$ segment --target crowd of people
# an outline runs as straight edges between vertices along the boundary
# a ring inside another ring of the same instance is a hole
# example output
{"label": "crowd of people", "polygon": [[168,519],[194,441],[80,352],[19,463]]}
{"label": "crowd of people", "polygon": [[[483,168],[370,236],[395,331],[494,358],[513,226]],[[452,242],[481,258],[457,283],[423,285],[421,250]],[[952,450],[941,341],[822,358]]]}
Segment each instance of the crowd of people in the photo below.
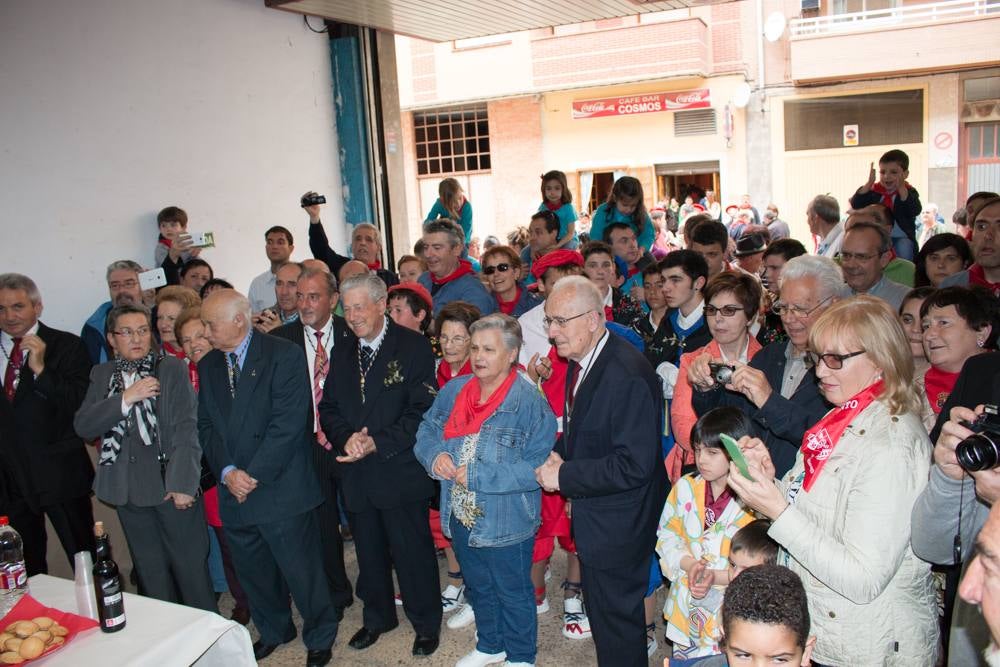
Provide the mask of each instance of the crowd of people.
{"label": "crowd of people", "polygon": [[[0,511],[23,536],[28,575],[46,572],[46,516],[67,555],[93,549],[91,493],[118,512],[143,595],[217,612],[219,582],[234,594],[233,620],[256,627],[258,661],[296,637],[288,596],[301,612],[307,666],[327,665],[346,608],[361,599],[363,622],[346,644],[362,652],[398,626],[400,608],[414,629],[412,656],[434,655],[443,629],[476,625],[476,641],[457,667],[536,664],[538,615],[549,611],[549,563],[563,557],[562,634],[570,641],[591,639],[600,665],[641,665],[666,641],[672,667],[759,664],[876,665],[1000,664],[1000,509],[1000,409],[1000,195],[976,192],[948,225],[907,181],[908,157],[894,149],[875,164],[846,207],[829,195],[815,196],[805,213],[811,239],[796,241],[772,204],[762,216],[747,197],[723,210],[714,193],[695,188],[648,210],[640,180],[623,175],[597,210],[577,212],[563,172],[543,174],[539,209],[507,241],[475,239],[472,207],[456,179],[445,179],[414,250],[386,268],[379,228],[356,224],[347,255],[331,248],[312,192],[303,197],[311,259],[295,263],[293,232],[279,225],[264,232],[267,268],[242,292],[215,274],[187,233],[187,214],[173,205],[160,211],[154,259],[169,285],[144,292],[139,262],[119,259],[107,267],[108,296],[75,336],[42,324],[43,297],[28,275],[0,273]],[[349,578],[343,556],[348,538],[357,554],[358,578]]]}

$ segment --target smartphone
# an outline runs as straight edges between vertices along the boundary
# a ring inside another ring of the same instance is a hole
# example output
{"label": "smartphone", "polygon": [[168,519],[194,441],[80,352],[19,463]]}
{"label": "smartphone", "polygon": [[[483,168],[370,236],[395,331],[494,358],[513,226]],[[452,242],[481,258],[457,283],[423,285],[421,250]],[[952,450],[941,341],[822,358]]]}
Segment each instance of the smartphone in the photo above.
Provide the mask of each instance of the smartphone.
{"label": "smartphone", "polygon": [[158,268],[139,273],[138,277],[140,289],[144,291],[157,288],[167,284],[165,272],[163,268]]}
{"label": "smartphone", "polygon": [[720,434],[720,440],[723,444],[731,460],[736,464],[737,468],[744,477],[754,482],[754,478],[750,475],[747,462],[735,439],[726,434]]}
{"label": "smartphone", "polygon": [[190,232],[189,235],[191,239],[191,248],[207,248],[215,246],[214,236],[214,232]]}

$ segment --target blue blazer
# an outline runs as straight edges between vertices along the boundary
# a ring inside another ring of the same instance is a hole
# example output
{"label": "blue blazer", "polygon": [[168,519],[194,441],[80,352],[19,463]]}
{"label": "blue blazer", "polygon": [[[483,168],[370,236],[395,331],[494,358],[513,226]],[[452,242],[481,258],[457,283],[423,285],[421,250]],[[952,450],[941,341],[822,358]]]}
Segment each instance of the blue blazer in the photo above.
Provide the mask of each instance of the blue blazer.
{"label": "blue blazer", "polygon": [[223,468],[233,464],[258,480],[258,486],[241,505],[221,484],[219,492],[220,513],[224,524],[235,526],[259,525],[294,516],[317,507],[323,499],[312,461],[313,431],[312,393],[306,360],[300,348],[286,340],[254,332],[249,346],[234,397],[230,395],[227,365],[222,351],[210,351],[198,365],[200,382],[198,417],[199,436],[204,454],[213,473],[220,479]]}
{"label": "blue blazer", "polygon": [[663,401],[660,381],[644,356],[625,340],[609,333],[605,347],[593,362],[576,394],[571,416],[555,449],[565,461],[560,470],[559,479],[562,494],[573,501],[572,529],[580,557],[591,568],[604,569],[641,565],[647,567],[655,546],[657,524],[666,499],[668,484],[661,453],[660,439],[663,415]]}

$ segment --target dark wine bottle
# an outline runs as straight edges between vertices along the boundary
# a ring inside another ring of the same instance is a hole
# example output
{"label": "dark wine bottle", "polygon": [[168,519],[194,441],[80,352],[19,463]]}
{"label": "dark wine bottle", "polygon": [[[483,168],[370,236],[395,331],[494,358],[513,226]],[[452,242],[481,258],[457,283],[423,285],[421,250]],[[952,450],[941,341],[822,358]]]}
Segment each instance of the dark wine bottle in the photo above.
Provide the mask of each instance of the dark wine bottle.
{"label": "dark wine bottle", "polygon": [[96,593],[97,609],[101,630],[106,633],[116,632],[124,628],[126,624],[122,587],[118,567],[112,557],[109,537],[104,530],[103,522],[96,522],[94,527],[96,542],[95,553],[96,557],[93,569],[93,576]]}

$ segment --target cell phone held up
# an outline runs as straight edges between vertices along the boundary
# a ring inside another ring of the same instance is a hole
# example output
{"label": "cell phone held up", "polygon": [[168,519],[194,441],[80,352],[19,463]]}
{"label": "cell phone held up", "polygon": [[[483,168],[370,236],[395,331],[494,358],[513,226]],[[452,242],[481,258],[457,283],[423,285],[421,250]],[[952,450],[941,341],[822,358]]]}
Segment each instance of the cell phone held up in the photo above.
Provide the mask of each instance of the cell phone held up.
{"label": "cell phone held up", "polygon": [[300,204],[302,208],[324,204],[326,204],[326,200],[325,196],[312,192],[301,197]]}

